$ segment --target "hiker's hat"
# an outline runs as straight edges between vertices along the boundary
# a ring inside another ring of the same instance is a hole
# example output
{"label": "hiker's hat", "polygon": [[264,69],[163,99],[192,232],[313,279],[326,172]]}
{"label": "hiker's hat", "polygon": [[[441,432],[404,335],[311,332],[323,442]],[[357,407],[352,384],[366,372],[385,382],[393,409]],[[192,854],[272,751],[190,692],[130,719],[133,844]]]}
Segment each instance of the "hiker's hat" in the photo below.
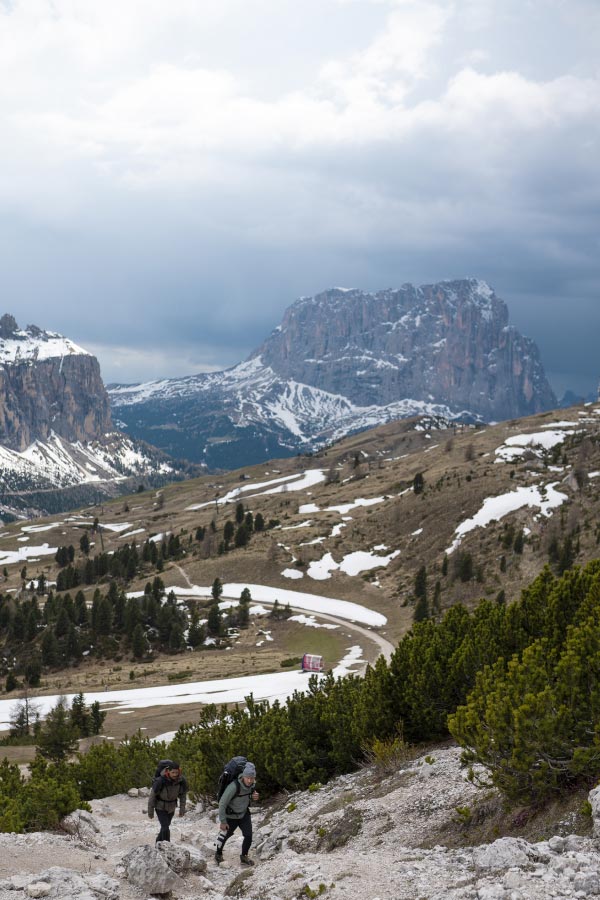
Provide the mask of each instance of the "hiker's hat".
{"label": "hiker's hat", "polygon": [[247,778],[251,778],[256,779],[256,768],[252,762],[248,761],[245,765],[242,774],[243,777]]}

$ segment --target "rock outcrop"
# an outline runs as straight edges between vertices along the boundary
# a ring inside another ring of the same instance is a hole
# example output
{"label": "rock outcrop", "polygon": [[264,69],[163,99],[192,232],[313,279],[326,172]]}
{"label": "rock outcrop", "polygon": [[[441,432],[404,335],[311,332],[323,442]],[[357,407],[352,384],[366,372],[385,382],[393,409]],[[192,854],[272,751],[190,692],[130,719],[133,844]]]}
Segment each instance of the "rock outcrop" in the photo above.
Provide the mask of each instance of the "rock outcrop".
{"label": "rock outcrop", "polygon": [[335,394],[344,394],[355,406],[386,405],[403,398],[435,402],[456,410],[466,410],[487,420],[500,420],[533,414],[556,405],[556,399],[546,379],[536,345],[508,324],[508,307],[485,282],[468,279],[415,287],[407,284],[398,289],[369,293],[357,290],[331,289],[314,297],[298,299],[286,312],[281,325],[254,354],[282,378],[301,382]]}
{"label": "rock outcrop", "polygon": [[103,384],[97,359],[68,339],[52,332],[47,332],[31,325],[22,331],[12,316],[4,315],[0,320],[0,444],[12,450],[23,451],[36,440],[44,442],[53,433],[71,442],[96,440],[103,437],[112,427],[108,395]]}

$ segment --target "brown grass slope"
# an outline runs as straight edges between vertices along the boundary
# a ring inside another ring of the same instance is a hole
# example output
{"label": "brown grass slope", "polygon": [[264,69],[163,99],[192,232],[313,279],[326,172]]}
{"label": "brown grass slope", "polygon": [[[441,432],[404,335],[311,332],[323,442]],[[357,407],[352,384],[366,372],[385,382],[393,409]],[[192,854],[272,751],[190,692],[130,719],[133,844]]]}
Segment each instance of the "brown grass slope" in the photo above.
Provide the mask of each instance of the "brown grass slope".
{"label": "brown grass slope", "polygon": [[[438,615],[458,601],[473,606],[481,597],[496,599],[502,590],[508,603],[549,563],[549,554],[570,538],[576,565],[599,555],[600,527],[600,404],[570,408],[480,428],[463,427],[439,429],[427,420],[402,420],[352,436],[312,456],[273,461],[217,476],[212,475],[168,486],[159,493],[147,492],[35,523],[57,523],[51,530],[23,533],[21,522],[5,526],[0,539],[0,553],[46,542],[53,546],[73,544],[80,560],[79,539],[96,517],[104,524],[130,523],[122,534],[104,528],[100,537],[105,551],[115,550],[134,535],[139,547],[147,537],[170,531],[180,536],[187,553],[177,564],[168,562],[161,576],[167,586],[210,585],[217,576],[224,582],[267,585],[353,601],[385,614],[389,622],[384,630],[390,640],[397,641],[413,622],[415,576],[425,566],[430,613]],[[194,680],[212,676],[276,670],[287,656],[298,655],[310,642],[333,661],[348,642],[347,635],[316,632],[291,623],[272,626],[271,620],[252,617],[250,629],[229,654],[204,651],[157,658],[150,664],[135,664],[126,656],[104,661],[86,660],[74,671],[45,674],[41,692],[149,685],[172,679]],[[267,494],[262,487],[239,495],[246,509],[280,521],[280,526],[253,535],[247,546],[218,555],[224,521],[235,518],[235,501],[221,506],[214,501],[232,491],[313,469],[322,469],[325,480],[306,489]],[[547,517],[537,507],[524,507],[465,535],[460,546],[449,557],[445,575],[444,558],[459,525],[480,511],[485,500],[525,488],[553,484],[567,499]],[[309,577],[310,564],[329,553],[338,564],[353,551],[373,551],[379,555],[400,551],[387,566],[350,576],[336,569],[326,581]],[[532,448],[510,462],[499,462],[495,451],[510,437],[549,431],[564,431],[564,440],[546,453]],[[43,575],[55,582],[58,569],[52,555],[27,562],[26,585]],[[23,562],[7,563],[2,590],[26,596],[21,577]],[[343,514],[326,508],[376,498],[377,504],[356,507]],[[276,641],[257,647],[260,629],[273,628]],[[157,573],[151,569],[126,589],[140,590]],[[471,574],[456,566],[467,552],[472,560]],[[424,491],[415,494],[412,483],[419,472],[423,477]],[[194,538],[198,526],[207,526],[207,537],[200,543]],[[304,574],[294,581],[281,573],[288,568]],[[438,609],[432,609],[436,582],[440,582]],[[522,553],[513,540],[525,528]],[[311,503],[319,512],[300,512],[301,506]],[[91,554],[103,549],[97,535]],[[90,601],[95,587],[85,589]],[[207,502],[201,510],[189,508]],[[179,722],[186,714],[177,710]]]}

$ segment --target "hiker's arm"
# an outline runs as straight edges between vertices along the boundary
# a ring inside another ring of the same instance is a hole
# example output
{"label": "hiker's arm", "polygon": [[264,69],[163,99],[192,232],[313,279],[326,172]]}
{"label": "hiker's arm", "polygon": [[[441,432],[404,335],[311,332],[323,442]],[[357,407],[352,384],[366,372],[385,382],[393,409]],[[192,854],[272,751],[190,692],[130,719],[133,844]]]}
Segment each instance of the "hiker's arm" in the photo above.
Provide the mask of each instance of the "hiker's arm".
{"label": "hiker's arm", "polygon": [[226,787],[220,800],[218,809],[219,819],[221,826],[227,825],[227,807],[236,793],[236,785],[234,781]]}
{"label": "hiker's arm", "polygon": [[148,798],[147,812],[149,817],[153,819],[154,815],[155,807],[157,796],[153,789],[151,789]]}

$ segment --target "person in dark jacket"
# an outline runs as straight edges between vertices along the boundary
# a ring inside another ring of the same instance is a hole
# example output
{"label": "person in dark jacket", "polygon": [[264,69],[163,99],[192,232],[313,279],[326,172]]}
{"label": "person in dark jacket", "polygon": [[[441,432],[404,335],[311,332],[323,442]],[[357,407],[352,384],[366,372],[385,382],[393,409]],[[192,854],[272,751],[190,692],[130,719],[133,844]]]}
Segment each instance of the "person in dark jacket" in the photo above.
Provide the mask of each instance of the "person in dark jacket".
{"label": "person in dark jacket", "polygon": [[252,840],[252,824],[249,806],[251,801],[259,800],[259,793],[255,790],[256,772],[254,764],[248,761],[240,775],[226,787],[219,802],[219,815],[220,829],[216,844],[215,860],[218,864],[223,861],[223,846],[239,826],[243,836],[242,850],[240,860],[243,865],[254,865],[253,861],[248,855]]}
{"label": "person in dark jacket", "polygon": [[187,789],[187,782],[181,771],[179,764],[171,761],[154,780],[148,799],[148,815],[152,819],[155,811],[161,827],[155,842],[170,841],[170,825],[176,808],[179,802],[179,816],[185,816]]}

